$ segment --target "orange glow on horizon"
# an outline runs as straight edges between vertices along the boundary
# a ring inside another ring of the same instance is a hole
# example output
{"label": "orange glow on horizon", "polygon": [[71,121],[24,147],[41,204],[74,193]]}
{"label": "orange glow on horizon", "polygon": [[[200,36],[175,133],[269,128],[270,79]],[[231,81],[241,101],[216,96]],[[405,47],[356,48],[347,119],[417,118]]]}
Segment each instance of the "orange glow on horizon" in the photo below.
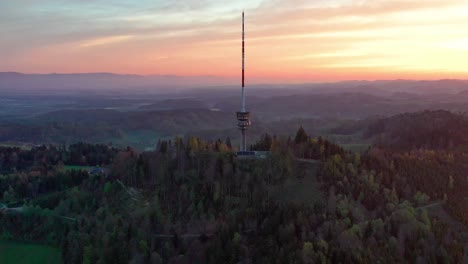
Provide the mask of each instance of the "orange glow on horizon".
{"label": "orange glow on horizon", "polygon": [[[246,82],[295,82],[392,79],[436,79],[451,78],[468,79],[468,39],[465,32],[468,27],[468,1],[447,0],[409,1],[400,0],[352,1],[337,0],[321,5],[308,5],[301,1],[282,1],[279,7],[272,4],[261,4],[246,11]],[[8,52],[0,53],[3,61],[0,65],[0,71],[16,71],[28,73],[43,73],[60,72],[64,73],[107,72],[146,75],[221,76],[233,81],[241,76],[241,12],[234,7],[229,11],[216,6],[219,10],[210,22],[197,12],[212,12],[208,10],[191,11],[186,19],[176,11],[172,13],[117,14],[104,18],[96,17],[96,33],[88,34],[94,28],[83,28],[79,36],[65,31],[66,37],[48,40],[32,41],[31,45],[22,44],[15,50],[15,41],[26,37],[12,37],[3,44]],[[54,24],[58,30],[69,25]],[[108,31],[100,29],[108,26],[115,29]],[[174,24],[168,23],[169,19],[174,19]],[[53,32],[53,36],[62,36]]]}

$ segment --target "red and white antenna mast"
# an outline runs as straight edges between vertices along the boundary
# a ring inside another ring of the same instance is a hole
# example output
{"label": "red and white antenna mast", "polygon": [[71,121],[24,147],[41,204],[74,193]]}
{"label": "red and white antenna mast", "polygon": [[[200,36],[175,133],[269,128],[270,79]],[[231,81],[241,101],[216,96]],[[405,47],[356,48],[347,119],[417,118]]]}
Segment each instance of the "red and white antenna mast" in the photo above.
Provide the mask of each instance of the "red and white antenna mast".
{"label": "red and white antenna mast", "polygon": [[247,148],[246,139],[246,131],[248,127],[251,124],[250,119],[250,112],[247,112],[245,108],[245,94],[244,90],[245,84],[245,42],[244,19],[244,11],[242,14],[242,84],[241,107],[241,111],[237,112],[238,127],[241,131],[241,138],[240,149],[239,155],[246,155]]}
{"label": "red and white antenna mast", "polygon": [[244,11],[242,14],[242,109],[241,107],[242,112],[245,112],[245,96],[244,92],[245,82],[245,40],[244,21]]}

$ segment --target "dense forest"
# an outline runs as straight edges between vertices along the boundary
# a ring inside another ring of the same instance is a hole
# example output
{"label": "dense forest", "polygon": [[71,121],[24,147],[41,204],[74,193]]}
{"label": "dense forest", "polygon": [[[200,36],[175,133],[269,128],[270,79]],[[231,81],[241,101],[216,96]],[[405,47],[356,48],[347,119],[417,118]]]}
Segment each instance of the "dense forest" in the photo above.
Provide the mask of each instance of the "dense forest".
{"label": "dense forest", "polygon": [[[457,152],[427,150],[395,151],[381,147],[374,147],[362,154],[350,152],[323,138],[311,138],[302,127],[292,139],[265,134],[251,149],[257,150],[271,150],[267,159],[239,159],[235,157],[230,140],[205,141],[194,136],[158,142],[156,151],[138,152],[131,148],[117,150],[103,145],[39,146],[26,151],[16,148],[0,148],[0,163],[3,175],[0,182],[4,208],[0,221],[0,231],[3,239],[41,242],[60,247],[64,263],[378,263],[462,263],[466,242],[464,234],[424,207],[432,202],[444,201],[444,206],[458,221],[467,223],[467,203],[464,199],[468,180],[464,174],[467,155]],[[321,194],[313,201],[293,202],[287,198],[287,185],[296,181],[305,192]],[[67,165],[98,166],[109,168],[105,173],[91,174],[84,170],[66,169]],[[306,184],[311,177],[317,179],[314,184]]]}
{"label": "dense forest", "polygon": [[406,113],[387,118],[379,119],[368,126],[365,132],[365,136],[370,137],[372,136],[376,138],[376,144],[389,148],[401,150],[408,150],[421,148],[428,149],[453,149],[462,146],[468,146],[468,140],[466,136],[468,132],[468,119],[463,114],[458,114],[443,110],[436,111],[425,111],[413,113]]}

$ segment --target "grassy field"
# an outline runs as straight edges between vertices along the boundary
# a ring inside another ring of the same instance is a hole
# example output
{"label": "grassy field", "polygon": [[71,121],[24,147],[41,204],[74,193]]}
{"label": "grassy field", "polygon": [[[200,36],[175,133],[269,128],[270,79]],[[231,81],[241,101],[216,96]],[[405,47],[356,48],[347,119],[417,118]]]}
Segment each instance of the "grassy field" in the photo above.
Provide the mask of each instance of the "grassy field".
{"label": "grassy field", "polygon": [[[129,146],[141,151],[149,150],[153,150],[156,146],[158,139],[163,139],[165,138],[156,131],[150,130],[134,130],[136,131],[131,131],[123,133],[122,137],[113,137],[109,138],[105,141],[99,142],[105,144],[112,142],[113,146],[121,148],[125,148]],[[166,139],[173,139],[171,136]]]}
{"label": "grassy field", "polygon": [[88,170],[93,168],[95,167],[85,166],[70,165],[66,165],[65,164],[64,169],[68,171],[73,170],[83,170],[88,171]]}
{"label": "grassy field", "polygon": [[31,150],[31,149],[33,145],[31,144],[25,143],[7,142],[0,142],[0,147],[8,147],[13,148],[17,147],[24,150]]}
{"label": "grassy field", "polygon": [[0,241],[0,263],[5,264],[57,264],[62,263],[60,251],[57,249],[52,247],[41,245],[30,244],[15,242],[4,241]]}
{"label": "grassy field", "polygon": [[341,145],[345,150],[349,150],[356,153],[363,153],[372,145],[368,144],[341,144]]}

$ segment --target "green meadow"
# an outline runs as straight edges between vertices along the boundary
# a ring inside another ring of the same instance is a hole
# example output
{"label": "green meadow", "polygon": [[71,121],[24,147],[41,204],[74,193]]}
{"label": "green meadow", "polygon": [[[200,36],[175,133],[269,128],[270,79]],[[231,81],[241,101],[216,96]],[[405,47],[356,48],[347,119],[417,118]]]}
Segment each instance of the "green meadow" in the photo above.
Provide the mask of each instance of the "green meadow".
{"label": "green meadow", "polygon": [[89,171],[87,170],[94,168],[90,166],[86,166],[70,165],[66,165],[65,164],[64,169],[68,171],[71,170],[82,170]]}
{"label": "green meadow", "polygon": [[5,264],[57,264],[62,263],[60,251],[57,249],[49,246],[16,242],[4,241],[0,241],[0,263]]}
{"label": "green meadow", "polygon": [[363,153],[372,145],[368,144],[341,144],[342,147],[346,150],[348,150],[357,153]]}

